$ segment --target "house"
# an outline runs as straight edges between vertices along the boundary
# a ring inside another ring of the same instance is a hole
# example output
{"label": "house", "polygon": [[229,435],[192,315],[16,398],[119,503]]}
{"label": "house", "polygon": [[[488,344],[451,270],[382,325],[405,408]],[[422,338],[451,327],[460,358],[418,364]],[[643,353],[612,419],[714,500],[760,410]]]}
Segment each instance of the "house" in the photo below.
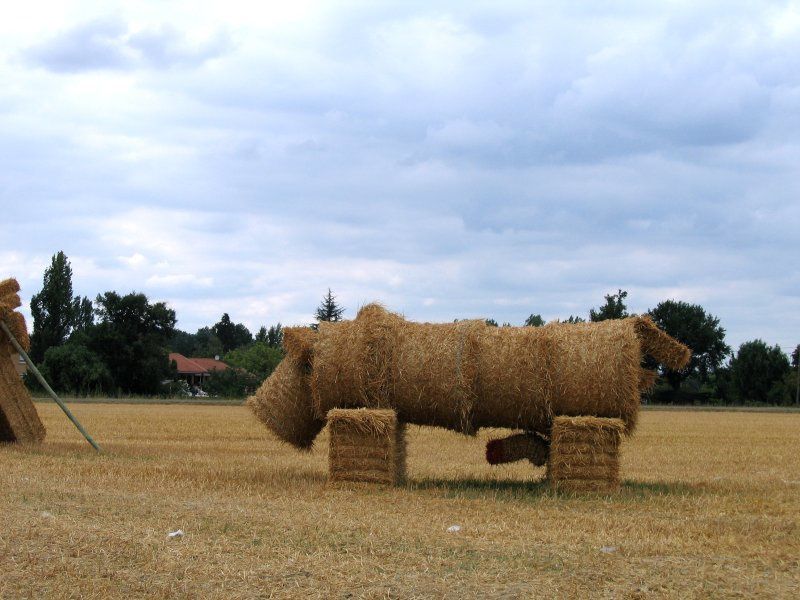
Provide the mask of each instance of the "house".
{"label": "house", "polygon": [[178,377],[187,381],[190,387],[197,386],[201,388],[208,379],[212,372],[226,370],[230,368],[227,364],[219,360],[219,357],[211,358],[188,358],[179,353],[169,353],[169,359],[170,363],[175,362],[177,370]]}

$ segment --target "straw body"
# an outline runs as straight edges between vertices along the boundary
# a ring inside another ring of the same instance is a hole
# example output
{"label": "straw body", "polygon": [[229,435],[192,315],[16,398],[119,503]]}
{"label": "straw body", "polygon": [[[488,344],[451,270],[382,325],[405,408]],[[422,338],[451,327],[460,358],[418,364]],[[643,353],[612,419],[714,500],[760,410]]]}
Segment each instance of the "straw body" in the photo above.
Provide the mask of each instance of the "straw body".
{"label": "straw body", "polygon": [[[338,408],[394,409],[400,422],[443,427],[471,435],[480,427],[506,427],[549,436],[555,415],[620,418],[628,435],[635,427],[642,390],[653,384],[654,373],[642,371],[641,364],[645,352],[673,367],[683,366],[689,357],[688,349],[659,330],[646,316],[586,324],[550,324],[544,327],[490,327],[480,320],[445,324],[412,323],[374,303],[361,309],[354,321],[320,324],[319,331],[287,328],[284,341],[288,357],[249,402],[259,417],[283,439],[303,448],[309,445],[307,437],[316,435],[330,410]],[[299,382],[292,385],[279,382],[291,377]],[[302,430],[303,435],[285,433]]]}

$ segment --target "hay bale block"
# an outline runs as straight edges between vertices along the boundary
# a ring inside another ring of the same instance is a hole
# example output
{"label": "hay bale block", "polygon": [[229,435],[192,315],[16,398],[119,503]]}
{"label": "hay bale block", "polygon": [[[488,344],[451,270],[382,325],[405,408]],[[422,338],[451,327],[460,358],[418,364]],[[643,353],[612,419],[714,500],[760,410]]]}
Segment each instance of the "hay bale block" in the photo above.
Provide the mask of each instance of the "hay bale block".
{"label": "hay bale block", "polygon": [[622,419],[590,417],[569,417],[561,416],[554,419],[551,434],[550,452],[547,467],[547,476],[554,489],[577,492],[613,492],[619,489],[619,448],[626,425]]}
{"label": "hay bale block", "polygon": [[406,469],[406,458],[405,429],[404,424],[399,422],[395,411],[387,409],[360,409],[333,409],[327,413],[330,438],[329,469],[329,482],[361,482],[398,485],[405,481]]}

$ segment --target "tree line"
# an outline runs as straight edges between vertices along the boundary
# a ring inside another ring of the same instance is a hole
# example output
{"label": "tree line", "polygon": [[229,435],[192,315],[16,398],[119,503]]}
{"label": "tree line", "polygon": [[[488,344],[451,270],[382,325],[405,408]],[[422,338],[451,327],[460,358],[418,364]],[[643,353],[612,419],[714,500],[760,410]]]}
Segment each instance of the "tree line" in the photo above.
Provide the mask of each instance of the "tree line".
{"label": "tree line", "polygon": [[[176,329],[176,313],[163,302],[151,302],[145,294],[132,292],[123,296],[112,290],[98,295],[94,300],[73,295],[71,266],[64,252],[58,252],[44,272],[42,290],[31,298],[32,317],[31,356],[54,388],[65,393],[117,395],[135,394],[152,395],[175,393],[176,370],[167,357],[173,351],[188,357],[219,357],[233,369],[213,372],[205,390],[219,396],[242,396],[253,391],[274,369],[283,358],[281,323],[261,327],[254,335],[244,324],[233,322],[227,312],[214,324],[192,333]],[[707,313],[701,305],[666,299],[647,312],[657,325],[692,349],[692,360],[683,371],[660,370],[659,384],[649,397],[656,402],[793,404],[797,387],[798,347],[789,358],[777,345],[770,346],[760,339],[744,342],[735,353],[725,342],[725,332],[717,317]],[[605,296],[605,303],[588,311],[589,322],[629,317],[626,302],[628,292],[622,289]],[[315,329],[320,321],[341,321],[345,312],[329,288],[315,312]],[[540,314],[530,314],[522,325],[536,327],[546,324]],[[588,319],[572,314],[562,322],[581,323]],[[500,326],[494,319],[487,319],[489,325]]]}

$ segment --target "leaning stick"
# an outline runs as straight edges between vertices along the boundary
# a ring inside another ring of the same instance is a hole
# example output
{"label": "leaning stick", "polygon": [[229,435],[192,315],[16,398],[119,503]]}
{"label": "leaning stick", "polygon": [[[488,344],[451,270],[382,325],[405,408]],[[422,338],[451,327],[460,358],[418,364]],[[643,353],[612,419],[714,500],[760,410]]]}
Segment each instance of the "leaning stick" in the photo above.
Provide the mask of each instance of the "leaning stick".
{"label": "leaning stick", "polygon": [[84,437],[92,446],[96,451],[101,452],[100,448],[64,403],[52,389],[28,355],[16,339],[4,321],[0,319],[0,328],[8,337],[15,349],[23,358],[39,382]]}

